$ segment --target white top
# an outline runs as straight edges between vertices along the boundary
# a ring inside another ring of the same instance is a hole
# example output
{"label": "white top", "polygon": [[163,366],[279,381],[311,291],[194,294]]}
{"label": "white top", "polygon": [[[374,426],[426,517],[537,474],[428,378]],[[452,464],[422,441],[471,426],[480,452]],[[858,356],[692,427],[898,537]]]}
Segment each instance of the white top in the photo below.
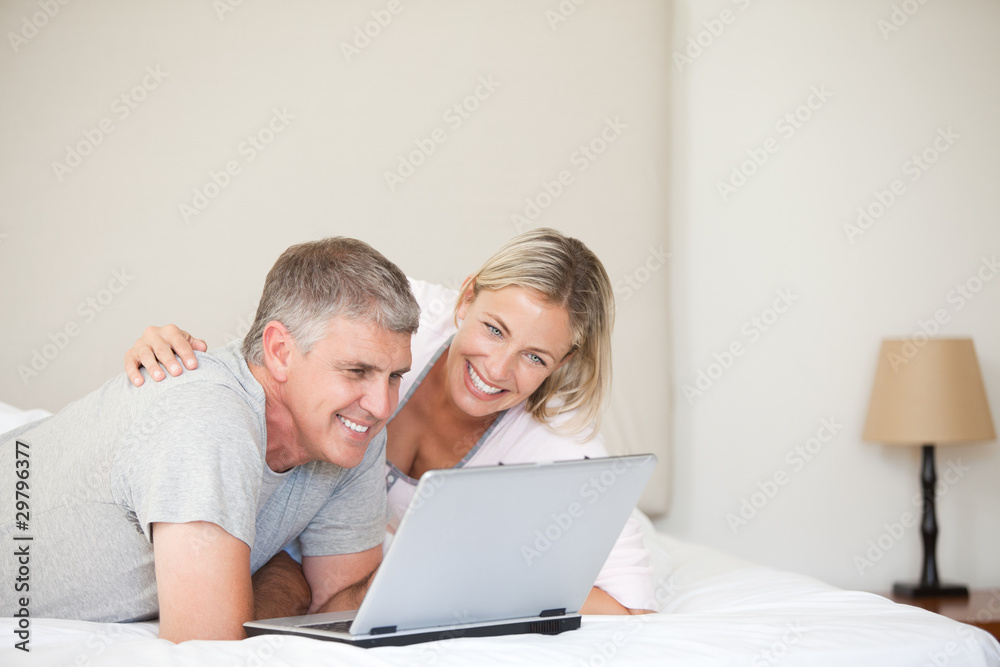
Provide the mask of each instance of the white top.
{"label": "white top", "polygon": [[[521,405],[508,410],[499,417],[456,467],[567,460],[609,456],[600,435],[585,443],[557,433],[534,419]],[[399,411],[448,345],[456,332],[453,315],[457,292],[445,287],[411,279],[411,288],[421,308],[420,328],[411,342],[412,366],[415,370],[402,378]],[[645,546],[637,522],[630,517],[595,584],[628,608],[643,608],[653,596],[652,571],[649,552]],[[387,462],[386,475],[389,514],[388,525],[390,531],[395,531],[415,490],[417,481]],[[568,418],[568,414],[560,416],[556,423]]]}

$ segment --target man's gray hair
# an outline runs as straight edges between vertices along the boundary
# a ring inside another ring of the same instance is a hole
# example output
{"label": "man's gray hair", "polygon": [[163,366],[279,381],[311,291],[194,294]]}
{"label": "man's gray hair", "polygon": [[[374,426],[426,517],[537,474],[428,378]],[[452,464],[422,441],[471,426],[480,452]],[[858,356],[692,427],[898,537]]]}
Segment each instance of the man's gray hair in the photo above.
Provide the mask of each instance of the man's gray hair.
{"label": "man's gray hair", "polygon": [[325,337],[332,318],[339,317],[370,323],[390,332],[414,334],[418,327],[419,309],[404,273],[380,253],[362,241],[343,237],[336,237],[290,246],[279,258],[268,274],[253,324],[243,341],[242,350],[247,363],[263,364],[263,332],[268,322],[279,321],[287,328],[301,353],[306,354],[313,345]]}

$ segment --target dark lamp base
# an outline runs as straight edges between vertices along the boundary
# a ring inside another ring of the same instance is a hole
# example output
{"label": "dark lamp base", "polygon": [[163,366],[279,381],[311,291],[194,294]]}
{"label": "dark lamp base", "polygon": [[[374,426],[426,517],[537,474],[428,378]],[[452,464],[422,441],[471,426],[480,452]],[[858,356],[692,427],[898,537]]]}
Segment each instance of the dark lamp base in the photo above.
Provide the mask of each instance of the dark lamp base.
{"label": "dark lamp base", "polygon": [[918,583],[895,583],[893,586],[893,593],[898,596],[914,598],[919,597],[969,597],[968,587],[962,585],[946,584],[930,585]]}

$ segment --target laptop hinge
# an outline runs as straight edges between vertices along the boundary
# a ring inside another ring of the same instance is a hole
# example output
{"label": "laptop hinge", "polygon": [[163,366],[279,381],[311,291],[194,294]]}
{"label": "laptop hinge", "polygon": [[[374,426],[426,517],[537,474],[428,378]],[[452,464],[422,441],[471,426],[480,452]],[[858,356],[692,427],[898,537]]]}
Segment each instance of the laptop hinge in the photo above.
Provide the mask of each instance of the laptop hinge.
{"label": "laptop hinge", "polygon": [[555,609],[550,609],[542,611],[539,615],[541,617],[559,616],[566,615],[566,608],[557,608]]}
{"label": "laptop hinge", "polygon": [[370,634],[373,635],[395,633],[397,630],[397,626],[382,626],[373,628],[370,630]]}

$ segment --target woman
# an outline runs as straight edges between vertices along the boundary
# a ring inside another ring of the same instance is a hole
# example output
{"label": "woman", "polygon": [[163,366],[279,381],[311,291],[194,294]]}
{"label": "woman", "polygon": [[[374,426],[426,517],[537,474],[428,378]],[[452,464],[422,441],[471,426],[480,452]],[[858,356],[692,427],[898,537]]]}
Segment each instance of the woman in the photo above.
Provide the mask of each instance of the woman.
{"label": "woman", "polygon": [[[399,407],[387,425],[386,474],[390,512],[389,531],[395,530],[422,474],[429,469],[607,456],[597,429],[610,386],[611,333],[614,315],[613,290],[602,264],[585,244],[544,227],[521,235],[508,242],[474,274],[468,277],[458,292],[416,280],[410,285],[422,311],[420,328],[411,341],[413,371],[402,378]],[[636,523],[630,519],[582,609],[583,613],[638,613],[646,610],[652,597],[651,567]],[[175,376],[182,372],[174,355],[178,354],[190,370],[198,365],[192,349],[207,350],[206,344],[174,326],[149,328],[125,357],[126,371],[136,386],[144,382],[138,367],[145,366],[157,382],[165,377],[159,363]]]}

